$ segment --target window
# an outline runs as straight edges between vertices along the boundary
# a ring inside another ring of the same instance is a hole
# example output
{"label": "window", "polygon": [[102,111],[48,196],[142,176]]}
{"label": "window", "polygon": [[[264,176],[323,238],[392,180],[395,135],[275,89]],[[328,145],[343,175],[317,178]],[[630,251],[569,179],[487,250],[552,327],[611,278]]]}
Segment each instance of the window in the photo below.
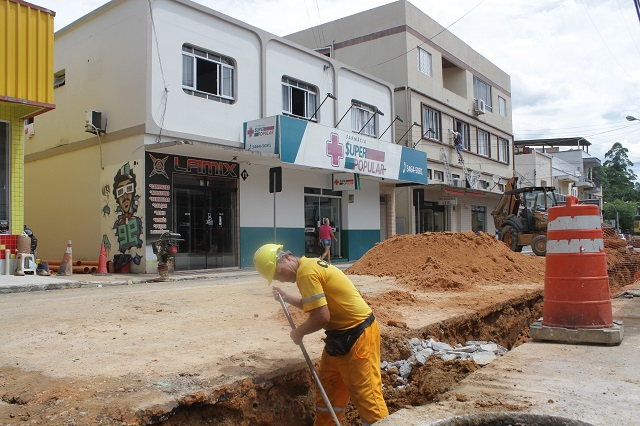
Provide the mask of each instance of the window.
{"label": "window", "polygon": [[455,123],[455,127],[456,131],[462,135],[463,141],[463,147],[466,151],[470,149],[470,129],[469,124],[456,120]]}
{"label": "window", "polygon": [[330,46],[326,46],[328,47],[324,47],[313,49],[316,52],[328,57],[332,57],[332,47]]}
{"label": "window", "polygon": [[426,106],[423,106],[422,123],[422,138],[432,139],[437,140],[441,140],[440,112],[432,109]]}
{"label": "window", "polygon": [[[317,92],[317,88],[311,85],[285,76],[282,79],[282,90],[283,114],[291,115],[308,119],[314,114],[316,108]],[[312,121],[317,121],[318,115],[317,113]]]}
{"label": "window", "polygon": [[442,182],[444,182],[444,174],[442,171],[434,170],[434,180]]}
{"label": "window", "polygon": [[499,114],[504,117],[508,116],[507,115],[507,107],[506,100],[503,98],[499,96],[498,95],[499,107]]}
{"label": "window", "polygon": [[429,169],[427,169],[428,175],[428,180],[432,180],[433,179],[432,174],[433,173],[432,169],[427,168]]}
{"label": "window", "polygon": [[486,206],[477,206],[471,205],[472,219],[472,232],[486,232]]}
{"label": "window", "polygon": [[62,70],[57,72],[54,75],[54,89],[58,88],[65,85],[66,79],[66,70]]}
{"label": "window", "polygon": [[505,186],[506,185],[498,183],[500,184],[497,185],[498,187],[499,192],[504,192],[505,190]]}
{"label": "window", "polygon": [[478,154],[486,156],[490,156],[489,145],[489,133],[485,131],[478,129]]}
{"label": "window", "polygon": [[374,137],[377,135],[376,128],[376,114],[377,108],[375,107],[352,101],[351,115],[352,119],[352,132],[358,133]]}
{"label": "window", "polygon": [[199,97],[213,100],[229,104],[235,102],[234,93],[234,79],[235,67],[232,59],[185,44],[182,48],[183,70],[182,86],[185,93]]}
{"label": "window", "polygon": [[417,54],[418,66],[418,70],[424,74],[429,75],[427,76],[432,76],[432,55],[428,52],[421,48],[417,48],[418,53]]}
{"label": "window", "polygon": [[482,99],[485,103],[486,109],[492,112],[491,90],[491,86],[485,82],[474,76],[474,98],[478,99]]}
{"label": "window", "polygon": [[11,186],[10,157],[11,152],[10,151],[11,142],[10,135],[10,123],[5,121],[0,121],[0,220],[10,220],[10,190]]}
{"label": "window", "polygon": [[505,162],[509,162],[509,140],[498,137],[498,160],[501,161]]}

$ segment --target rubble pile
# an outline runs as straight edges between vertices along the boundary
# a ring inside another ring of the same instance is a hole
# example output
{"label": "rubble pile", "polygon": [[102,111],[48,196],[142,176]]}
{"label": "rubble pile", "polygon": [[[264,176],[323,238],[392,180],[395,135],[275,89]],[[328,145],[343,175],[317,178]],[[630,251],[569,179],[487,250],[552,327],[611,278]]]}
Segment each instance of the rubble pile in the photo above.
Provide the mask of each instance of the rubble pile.
{"label": "rubble pile", "polygon": [[381,370],[393,376],[398,384],[394,389],[399,390],[404,390],[410,387],[410,376],[414,368],[425,365],[429,357],[436,356],[440,357],[444,361],[463,360],[472,360],[479,366],[483,366],[488,364],[495,359],[508,351],[507,349],[495,343],[487,341],[468,341],[463,345],[459,343],[454,347],[444,342],[438,342],[431,338],[424,341],[418,338],[412,338],[408,343],[412,354],[406,359],[399,360],[391,362],[385,361],[381,362]]}
{"label": "rubble pile", "polygon": [[627,244],[627,241],[619,237],[613,228],[603,227],[604,239],[604,246],[606,255],[607,267],[610,289],[611,293],[615,293],[623,287],[627,286],[633,283],[636,275],[640,270],[640,254]]}
{"label": "rubble pile", "polygon": [[344,272],[356,275],[392,276],[416,290],[434,289],[445,290],[464,290],[477,283],[496,282],[509,284],[526,282],[535,283],[544,283],[545,258],[512,252],[505,244],[495,239],[493,235],[481,232],[477,236],[472,230],[463,233],[443,232],[431,232],[414,235],[396,235],[376,245]]}

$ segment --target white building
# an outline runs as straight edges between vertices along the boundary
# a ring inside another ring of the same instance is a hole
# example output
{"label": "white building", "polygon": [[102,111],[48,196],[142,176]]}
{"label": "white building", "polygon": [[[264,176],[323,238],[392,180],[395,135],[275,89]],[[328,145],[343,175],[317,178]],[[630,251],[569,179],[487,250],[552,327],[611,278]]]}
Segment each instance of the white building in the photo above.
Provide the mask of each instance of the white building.
{"label": "white building", "polygon": [[[428,231],[484,231],[493,233],[495,229],[489,215],[501,197],[506,181],[513,176],[512,147],[511,87],[509,75],[409,2],[401,0],[287,36],[291,40],[312,48],[393,83],[395,87],[395,110],[400,119],[395,122],[397,144],[418,149],[427,153],[429,160],[429,185],[396,186],[396,216],[398,233],[412,233]],[[463,164],[459,163],[453,141],[453,130],[463,134]],[[321,39],[332,41],[326,44],[319,44],[317,35],[322,35]]]}
{"label": "white building", "polygon": [[[395,183],[427,183],[426,154],[394,143],[395,131],[389,128],[394,116],[394,86],[341,63],[187,0],[114,0],[55,33],[56,110],[34,121],[37,132],[26,146],[26,221],[39,237],[39,258],[60,259],[68,239],[73,241],[74,259],[96,259],[103,241],[116,271],[155,272],[156,261],[151,244],[167,229],[183,236],[175,269],[252,266],[253,253],[262,243],[277,241],[296,254],[316,252],[317,229],[323,216],[329,218],[339,240],[332,248],[332,258],[357,259],[385,235],[394,234]],[[269,193],[270,176],[277,178],[281,166],[282,192]],[[47,197],[42,189],[55,188]]]}
{"label": "white building", "polygon": [[587,152],[592,143],[581,137],[541,139],[515,141],[516,150],[515,161],[515,174],[522,173],[522,165],[528,162],[521,155],[529,155],[534,151],[548,155],[553,158],[553,184],[558,190],[560,194],[575,196],[582,200],[591,200],[595,204],[602,206],[602,189],[600,184],[595,178],[595,170],[601,166],[600,160]]}

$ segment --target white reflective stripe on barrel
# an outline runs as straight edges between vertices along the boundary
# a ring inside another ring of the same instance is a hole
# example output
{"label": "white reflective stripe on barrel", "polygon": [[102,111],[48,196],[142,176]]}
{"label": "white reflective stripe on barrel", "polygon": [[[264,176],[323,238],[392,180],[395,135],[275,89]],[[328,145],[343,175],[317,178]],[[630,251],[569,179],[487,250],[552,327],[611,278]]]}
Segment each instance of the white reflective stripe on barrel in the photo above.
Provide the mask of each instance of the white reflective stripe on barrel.
{"label": "white reflective stripe on barrel", "polygon": [[604,250],[604,244],[603,239],[596,239],[592,240],[588,239],[574,239],[572,240],[547,240],[547,254],[587,253],[597,253]]}
{"label": "white reflective stripe on barrel", "polygon": [[601,229],[600,217],[596,215],[591,215],[587,216],[577,216],[573,217],[567,216],[561,216],[549,222],[548,227],[548,231],[583,229]]}

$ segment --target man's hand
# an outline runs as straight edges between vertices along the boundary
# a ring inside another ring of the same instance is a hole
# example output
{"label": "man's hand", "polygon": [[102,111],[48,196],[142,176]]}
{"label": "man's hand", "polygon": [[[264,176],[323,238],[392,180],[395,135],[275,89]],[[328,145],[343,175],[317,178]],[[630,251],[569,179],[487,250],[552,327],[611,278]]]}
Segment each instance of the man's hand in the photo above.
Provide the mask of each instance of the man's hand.
{"label": "man's hand", "polygon": [[279,295],[281,295],[284,301],[287,302],[287,293],[283,291],[280,287],[274,286],[272,288],[272,293],[275,300],[279,302]]}
{"label": "man's hand", "polygon": [[302,309],[302,298],[290,294],[286,292],[276,285],[272,286],[272,291],[273,297],[276,301],[280,302],[279,295],[283,296],[282,297],[283,301],[287,303],[300,309]]}
{"label": "man's hand", "polygon": [[295,328],[290,332],[290,336],[293,341],[296,345],[300,345],[304,336],[304,334],[300,332],[301,328]]}

